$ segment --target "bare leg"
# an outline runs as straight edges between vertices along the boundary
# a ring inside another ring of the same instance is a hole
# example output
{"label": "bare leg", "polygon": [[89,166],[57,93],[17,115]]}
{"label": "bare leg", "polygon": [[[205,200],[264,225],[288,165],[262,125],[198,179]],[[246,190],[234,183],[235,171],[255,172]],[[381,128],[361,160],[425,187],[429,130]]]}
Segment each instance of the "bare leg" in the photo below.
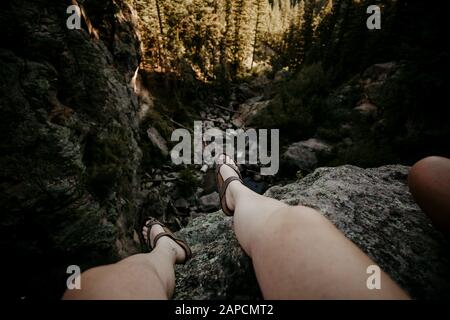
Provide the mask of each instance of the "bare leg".
{"label": "bare leg", "polygon": [[421,208],[430,218],[436,226],[448,236],[450,236],[450,159],[439,157],[428,157],[418,162],[411,168],[408,179],[410,190],[416,201]]}
{"label": "bare leg", "polygon": [[[381,273],[381,290],[369,290],[366,283],[368,278],[367,267],[376,264],[350,241],[325,218],[315,210],[301,206],[291,207],[273,199],[269,199],[253,192],[236,180],[229,185],[226,194],[228,208],[235,211],[234,220],[234,229],[241,246],[252,258],[255,271],[264,298],[269,299],[408,299],[407,294],[384,273]],[[230,168],[222,165],[221,172],[224,179],[237,174]]]}
{"label": "bare leg", "polygon": [[[172,240],[166,237],[161,237],[152,252],[145,254],[138,254],[127,258],[115,264],[93,268],[85,272],[81,276],[81,290],[67,290],[62,299],[94,299],[98,300],[107,299],[169,299],[173,294],[175,284],[174,263],[184,260],[185,256],[184,250]],[[154,225],[151,230],[151,239],[154,239],[156,235],[164,231],[159,225]],[[145,226],[143,230],[144,237],[147,237],[147,229]]]}

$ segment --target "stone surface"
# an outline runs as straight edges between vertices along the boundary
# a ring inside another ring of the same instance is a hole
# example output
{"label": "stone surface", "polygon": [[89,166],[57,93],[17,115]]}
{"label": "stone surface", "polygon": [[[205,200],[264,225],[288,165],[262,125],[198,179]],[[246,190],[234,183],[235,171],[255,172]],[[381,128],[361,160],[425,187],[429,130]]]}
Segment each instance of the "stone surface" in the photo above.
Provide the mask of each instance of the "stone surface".
{"label": "stone surface", "polygon": [[163,156],[167,156],[169,155],[169,151],[167,146],[167,142],[165,140],[161,135],[156,128],[152,127],[147,130],[147,133],[148,137],[155,147],[157,147],[161,152]]}
{"label": "stone surface", "polygon": [[259,290],[250,260],[241,249],[232,231],[232,219],[219,212],[203,215],[191,221],[187,227],[180,230],[177,234],[188,242],[193,252],[193,257],[186,265],[176,265],[176,286],[174,299],[193,299],[198,300],[221,299],[253,299],[260,296]]}
{"label": "stone surface", "polygon": [[177,208],[179,210],[184,211],[188,210],[190,205],[188,201],[184,198],[178,198],[174,203],[175,208]]}
{"label": "stone surface", "polygon": [[233,116],[232,124],[239,128],[251,123],[260,112],[265,109],[271,104],[271,100],[267,100],[261,101],[264,97],[262,96],[258,96],[248,100],[244,103],[240,105],[238,111],[234,117]]}
{"label": "stone surface", "polygon": [[[429,220],[413,201],[406,184],[408,167],[393,165],[372,169],[363,169],[351,166],[345,166],[334,168],[320,168],[300,181],[284,186],[275,186],[267,191],[266,195],[283,201],[292,205],[302,204],[318,209],[328,218],[350,239],[372,258],[384,270],[415,298],[424,299],[450,298],[450,273],[448,249],[448,243],[440,233],[436,231]],[[231,228],[231,219],[226,217],[220,212],[198,217],[178,233],[192,246],[194,258],[185,265],[177,267],[177,285],[175,299],[182,299],[260,298],[260,294],[254,276],[250,260],[239,247]]]}
{"label": "stone surface", "polygon": [[216,210],[220,208],[220,204],[219,203],[220,201],[218,192],[213,192],[213,193],[206,195],[203,196],[198,199],[199,206],[201,211],[206,212],[210,212]]}
{"label": "stone surface", "polygon": [[313,170],[317,167],[318,161],[318,154],[330,154],[332,147],[325,142],[317,139],[312,138],[308,140],[295,143],[289,146],[287,150],[283,153],[282,158],[282,164],[288,167],[294,168],[297,170],[302,170],[308,172]]}
{"label": "stone surface", "polygon": [[[2,140],[0,144],[0,205],[2,209],[0,239],[2,253],[13,261],[2,267],[2,273],[9,276],[3,289],[15,297],[36,297],[59,298],[64,290],[67,266],[77,263],[83,270],[89,267],[114,261],[136,251],[132,238],[133,224],[137,209],[138,181],[136,172],[140,163],[141,153],[138,143],[138,103],[129,83],[140,61],[140,43],[134,27],[132,11],[124,1],[82,1],[83,13],[82,30],[68,30],[66,25],[68,1],[31,0],[19,0],[5,3],[0,14],[1,41],[0,58],[0,128]],[[30,267],[30,261],[38,261]]]}

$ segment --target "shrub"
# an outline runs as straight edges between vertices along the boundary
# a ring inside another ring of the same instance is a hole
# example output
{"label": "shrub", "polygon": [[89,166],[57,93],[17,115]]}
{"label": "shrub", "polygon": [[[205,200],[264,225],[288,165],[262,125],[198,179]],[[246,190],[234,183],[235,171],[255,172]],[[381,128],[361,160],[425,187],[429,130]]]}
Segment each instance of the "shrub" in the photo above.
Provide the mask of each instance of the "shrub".
{"label": "shrub", "polygon": [[192,170],[186,168],[182,170],[181,170],[179,174],[179,178],[177,181],[177,187],[179,191],[180,196],[187,197],[188,197],[194,194],[199,186],[200,186],[200,180],[197,178]]}
{"label": "shrub", "polygon": [[284,140],[283,143],[308,138],[314,134],[316,129],[316,124],[323,115],[325,108],[325,104],[326,90],[328,86],[328,81],[325,72],[320,64],[314,64],[305,67],[292,79],[282,84],[279,90],[279,94],[266,109],[256,116],[253,124],[260,127],[269,128],[277,128],[282,131],[281,136]]}
{"label": "shrub", "polygon": [[[100,199],[106,199],[110,192],[115,189],[119,181],[123,183],[129,173],[128,167],[129,153],[127,134],[123,128],[115,127],[109,131],[90,135],[87,139],[84,153],[83,160],[87,168],[86,174],[87,176],[86,180],[89,190]],[[121,183],[121,188],[127,187]]]}

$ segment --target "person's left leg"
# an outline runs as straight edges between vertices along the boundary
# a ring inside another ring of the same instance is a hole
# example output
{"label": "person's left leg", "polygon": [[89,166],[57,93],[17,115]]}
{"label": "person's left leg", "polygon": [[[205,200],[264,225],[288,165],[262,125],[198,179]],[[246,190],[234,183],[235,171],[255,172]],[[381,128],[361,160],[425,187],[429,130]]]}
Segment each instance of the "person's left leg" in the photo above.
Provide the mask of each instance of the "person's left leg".
{"label": "person's left leg", "polygon": [[[109,299],[131,299],[135,300],[146,299],[168,299],[173,295],[175,284],[174,264],[184,261],[186,257],[186,253],[176,242],[169,238],[164,236],[158,240],[152,252],[145,254],[139,254],[131,256],[115,264],[93,268],[81,274],[81,290],[67,290],[62,299],[79,299],[88,300],[93,299],[98,300]],[[164,231],[160,225],[152,225],[150,232],[151,243],[158,234]],[[143,227],[143,232],[145,239],[147,236],[147,227]]]}
{"label": "person's left leg", "polygon": [[[408,295],[385,273],[381,269],[379,274],[380,288],[376,290],[370,290],[367,284],[369,277],[367,271],[369,266],[377,266],[374,262],[318,211],[304,206],[289,206],[277,200],[258,195],[245,186],[241,181],[235,180],[229,183],[225,191],[226,210],[233,214],[233,225],[236,236],[242,248],[251,257],[260,289],[265,299],[409,299]],[[222,156],[217,159],[218,166],[225,161],[232,166],[219,166],[219,172],[223,181],[239,175],[232,167],[236,165],[229,156]]]}
{"label": "person's left leg", "polygon": [[450,238],[450,159],[433,156],[421,160],[414,165],[410,170],[408,177],[408,182],[411,193],[418,204],[421,208],[429,217],[437,228],[441,230],[446,236]]}

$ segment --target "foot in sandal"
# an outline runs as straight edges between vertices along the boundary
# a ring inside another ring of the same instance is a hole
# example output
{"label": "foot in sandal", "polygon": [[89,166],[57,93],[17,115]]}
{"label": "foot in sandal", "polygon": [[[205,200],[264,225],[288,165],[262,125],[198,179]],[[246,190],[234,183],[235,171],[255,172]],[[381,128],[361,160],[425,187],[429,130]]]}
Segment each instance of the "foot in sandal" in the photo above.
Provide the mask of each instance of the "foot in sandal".
{"label": "foot in sandal", "polygon": [[164,224],[153,218],[149,217],[145,221],[142,228],[142,234],[145,241],[150,251],[154,249],[158,245],[164,243],[175,253],[176,257],[176,263],[183,264],[187,262],[191,257],[192,253],[188,245],[183,240],[176,238],[173,234]]}
{"label": "foot in sandal", "polygon": [[222,209],[225,214],[229,216],[234,216],[235,202],[230,191],[228,187],[232,184],[239,183],[244,184],[238,167],[231,157],[225,154],[223,154],[216,158],[216,179],[217,187],[220,197],[220,201]]}

